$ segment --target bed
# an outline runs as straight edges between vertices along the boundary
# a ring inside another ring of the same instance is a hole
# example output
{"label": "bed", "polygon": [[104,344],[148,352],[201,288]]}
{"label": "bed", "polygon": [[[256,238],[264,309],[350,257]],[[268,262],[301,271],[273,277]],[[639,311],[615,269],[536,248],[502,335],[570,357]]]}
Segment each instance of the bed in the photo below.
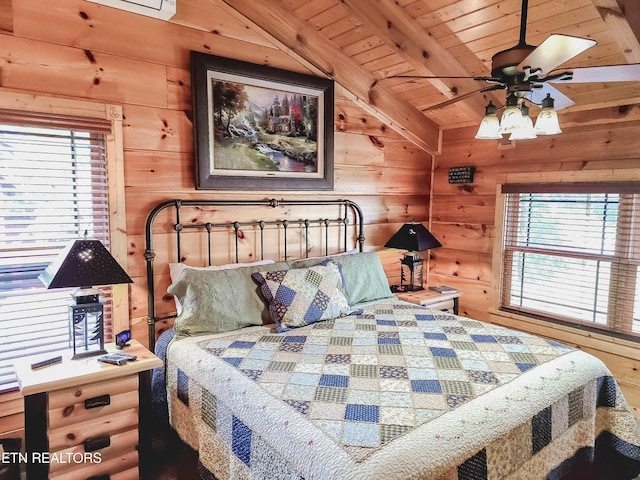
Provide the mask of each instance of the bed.
{"label": "bed", "polygon": [[[165,367],[154,373],[154,388],[161,393],[171,425],[185,443],[198,451],[201,478],[232,479],[431,479],[435,480],[560,479],[579,463],[594,462],[604,463],[614,479],[632,479],[640,473],[640,431],[613,376],[598,358],[544,338],[400,301],[390,293],[378,254],[364,251],[362,210],[351,201],[282,201],[249,202],[259,213],[249,213],[246,202],[204,201],[168,201],[153,209],[147,221],[147,271],[149,282],[150,341],[155,341],[155,325],[164,319],[156,310],[159,271],[169,270],[168,265],[159,265],[154,243],[154,221],[175,233],[175,257],[169,297],[163,294],[163,306],[175,299],[178,315],[172,328],[160,336],[156,351],[165,356]],[[193,252],[201,247],[183,247],[185,226],[205,232],[205,262],[194,268],[175,263],[195,265]],[[222,246],[231,246],[232,264],[213,266],[219,244],[211,240],[211,231],[222,230]],[[337,217],[321,216],[318,221],[296,216],[291,207],[315,211],[320,207],[339,210]],[[206,214],[220,215],[220,207],[230,210],[240,206],[242,221],[204,221]],[[284,220],[262,220],[260,209],[268,209],[271,217],[284,216]],[[184,224],[180,219],[186,207],[196,209]],[[243,244],[250,253],[250,262],[242,261]],[[278,239],[276,250],[266,237]],[[167,217],[158,223],[156,218],[161,211]],[[333,227],[339,240],[331,241]],[[318,246],[322,254],[311,255]],[[265,225],[274,229],[265,235]]]}

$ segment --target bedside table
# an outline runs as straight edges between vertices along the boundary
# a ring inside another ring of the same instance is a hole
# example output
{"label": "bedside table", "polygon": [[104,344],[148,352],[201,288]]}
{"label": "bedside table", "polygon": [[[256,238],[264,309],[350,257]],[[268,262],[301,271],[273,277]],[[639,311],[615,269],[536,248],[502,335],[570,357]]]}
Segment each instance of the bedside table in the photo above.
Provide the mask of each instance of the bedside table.
{"label": "bedside table", "polygon": [[458,315],[459,309],[459,299],[462,295],[460,291],[453,293],[443,294],[427,289],[417,291],[398,293],[394,294],[400,299],[412,303],[424,306],[428,306],[433,309],[440,310],[450,310],[450,308],[455,315]]}
{"label": "bedside table", "polygon": [[43,356],[22,359],[15,366],[21,392],[24,397],[25,427],[25,444],[27,479],[70,479],[109,476],[125,479],[147,478],[146,472],[151,451],[151,390],[151,370],[162,366],[162,361],[138,342],[132,339],[130,346],[118,351],[113,344],[104,345],[109,354],[119,352],[136,355],[137,359],[120,366],[98,362],[96,356],[75,360],[63,357],[63,362],[34,370],[29,365]]}

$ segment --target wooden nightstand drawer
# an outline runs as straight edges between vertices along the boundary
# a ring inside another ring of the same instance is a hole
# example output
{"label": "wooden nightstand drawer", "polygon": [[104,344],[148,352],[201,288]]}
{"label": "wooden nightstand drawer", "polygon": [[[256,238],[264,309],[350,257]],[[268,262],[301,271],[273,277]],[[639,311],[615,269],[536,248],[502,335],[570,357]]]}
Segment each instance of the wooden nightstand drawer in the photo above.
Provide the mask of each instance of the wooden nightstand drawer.
{"label": "wooden nightstand drawer", "polygon": [[[150,385],[152,369],[162,367],[162,361],[134,339],[126,350],[138,359],[119,366],[99,362],[95,357],[72,359],[63,354],[63,361],[44,368],[31,369],[34,358],[26,358],[15,365],[25,408],[25,452],[29,455],[48,455],[48,461],[26,463],[27,478],[37,480],[53,479],[62,480],[81,480],[93,477],[107,476],[112,480],[129,480],[148,477],[147,472],[150,468],[151,442],[150,427],[152,422]],[[106,344],[106,351],[115,354],[118,350],[114,344]]]}
{"label": "wooden nightstand drawer", "polygon": [[99,382],[82,387],[72,388],[49,393],[49,410],[48,415],[50,431],[60,427],[99,418],[101,416],[123,411],[138,407],[137,374],[110,382]]}
{"label": "wooden nightstand drawer", "polygon": [[452,299],[450,300],[443,301],[441,302],[431,303],[427,305],[430,309],[434,310],[438,310],[452,312],[454,311],[454,300]]}
{"label": "wooden nightstand drawer", "polygon": [[[84,443],[60,451],[52,452],[52,457],[59,461],[52,461],[49,466],[50,472],[64,472],[70,470],[78,470],[78,464],[95,463],[102,463],[117,458],[122,455],[135,450],[138,442],[138,430],[136,424],[131,429],[114,434],[104,434],[98,437],[92,437],[99,441],[98,444],[109,444],[101,448],[97,448],[87,451]],[[90,437],[89,442],[93,442]]]}
{"label": "wooden nightstand drawer", "polygon": [[138,387],[138,375],[130,375],[125,377],[104,382],[96,382],[83,385],[70,387],[65,389],[49,392],[48,397],[48,401],[49,409],[51,410],[82,402],[88,399],[98,397],[107,394],[113,395],[126,392],[137,391]]}
{"label": "wooden nightstand drawer", "polygon": [[98,418],[89,420],[71,425],[67,425],[53,430],[48,430],[49,446],[50,451],[57,451],[77,445],[83,444],[87,439],[99,436],[106,433],[112,433],[122,431],[132,427],[137,427],[138,423],[138,409],[131,409],[124,411],[118,412],[107,415],[102,415]]}

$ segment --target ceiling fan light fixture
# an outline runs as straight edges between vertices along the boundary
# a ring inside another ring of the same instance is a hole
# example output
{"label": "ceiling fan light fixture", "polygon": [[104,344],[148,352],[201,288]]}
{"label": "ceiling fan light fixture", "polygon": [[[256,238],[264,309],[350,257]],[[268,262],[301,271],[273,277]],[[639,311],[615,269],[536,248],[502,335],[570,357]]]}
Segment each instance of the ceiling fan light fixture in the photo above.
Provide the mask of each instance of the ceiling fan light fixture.
{"label": "ceiling fan light fixture", "polygon": [[475,136],[476,139],[501,139],[502,137],[500,130],[500,123],[496,113],[496,106],[490,101],[488,105],[485,108],[485,115],[482,120]]}
{"label": "ceiling fan light fixture", "polygon": [[[560,110],[571,106],[576,103],[561,91],[554,88],[553,83],[586,83],[637,82],[640,78],[640,63],[582,67],[577,67],[564,71],[559,69],[564,64],[598,43],[593,39],[557,33],[549,35],[539,46],[529,45],[526,40],[527,20],[529,0],[521,0],[519,37],[518,44],[496,53],[491,58],[491,73],[489,77],[481,76],[395,75],[389,78],[458,79],[471,79],[491,84],[491,86],[468,92],[423,109],[431,111],[448,106],[476,93],[493,91],[498,89],[505,90],[508,95],[504,113],[498,123],[501,129],[496,133],[496,117],[494,111],[495,106],[490,103],[475,136],[476,139],[500,139],[501,135],[510,135],[522,127],[519,123],[526,117],[525,129],[515,134],[513,138],[533,138],[537,135],[552,135],[562,133],[555,109]],[[534,130],[528,127],[532,123],[528,116],[523,117],[517,105],[526,101],[538,105],[538,92],[546,92]],[[554,93],[557,106],[554,106],[554,100],[548,92]]]}
{"label": "ceiling fan light fixture", "polygon": [[523,119],[522,112],[518,104],[518,99],[514,94],[510,94],[507,98],[505,111],[503,113],[500,123],[501,126],[500,133],[505,134],[509,134],[515,131],[521,126]]}
{"label": "ceiling fan light fixture", "polygon": [[552,135],[562,133],[559,123],[557,113],[554,109],[554,99],[548,94],[542,102],[542,107],[537,117],[535,127],[535,133],[539,135]]}
{"label": "ceiling fan light fixture", "polygon": [[519,126],[514,130],[512,132],[508,140],[519,140],[532,139],[537,137],[537,136],[534,130],[533,123],[529,115],[529,108],[525,104],[521,104],[520,111],[521,117]]}

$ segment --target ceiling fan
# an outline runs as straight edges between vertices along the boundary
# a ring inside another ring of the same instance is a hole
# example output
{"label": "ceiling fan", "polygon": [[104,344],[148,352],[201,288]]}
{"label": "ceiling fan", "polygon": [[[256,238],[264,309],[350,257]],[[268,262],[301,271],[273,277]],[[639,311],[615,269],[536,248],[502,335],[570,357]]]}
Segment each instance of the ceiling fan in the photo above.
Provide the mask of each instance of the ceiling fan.
{"label": "ceiling fan", "polygon": [[492,55],[491,77],[427,76],[398,75],[389,78],[439,79],[452,78],[470,78],[493,85],[467,93],[427,108],[422,111],[439,109],[464,99],[476,93],[506,89],[508,98],[526,99],[532,103],[540,105],[544,98],[553,97],[555,110],[563,109],[575,104],[572,100],[550,84],[555,83],[575,83],[640,81],[640,64],[628,64],[604,66],[584,67],[563,71],[556,69],[563,64],[596,44],[596,40],[559,34],[552,34],[538,46],[533,46],[526,43],[526,33],[528,0],[522,0],[519,41],[517,45]]}

